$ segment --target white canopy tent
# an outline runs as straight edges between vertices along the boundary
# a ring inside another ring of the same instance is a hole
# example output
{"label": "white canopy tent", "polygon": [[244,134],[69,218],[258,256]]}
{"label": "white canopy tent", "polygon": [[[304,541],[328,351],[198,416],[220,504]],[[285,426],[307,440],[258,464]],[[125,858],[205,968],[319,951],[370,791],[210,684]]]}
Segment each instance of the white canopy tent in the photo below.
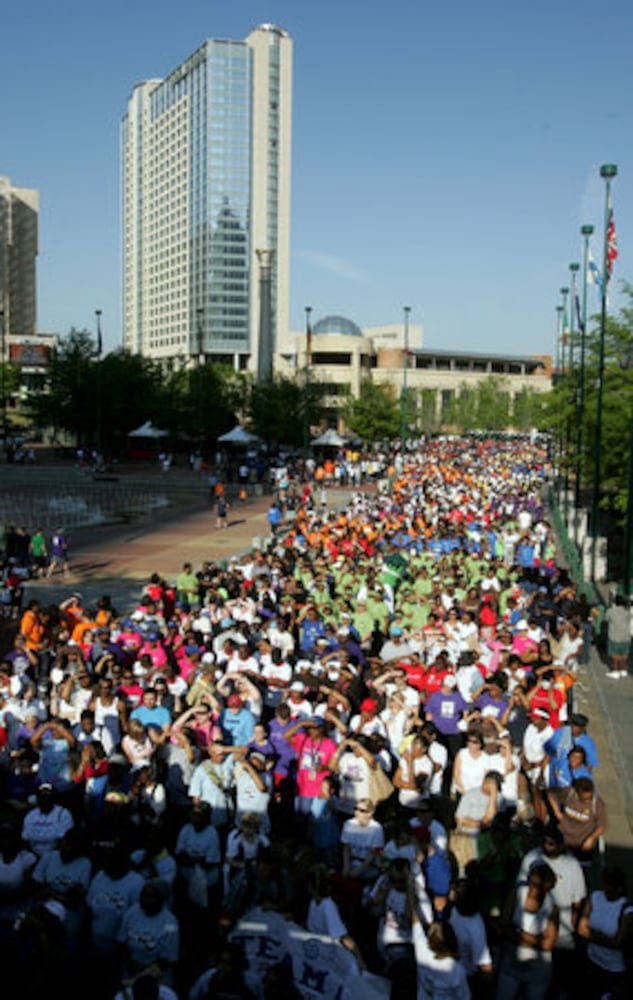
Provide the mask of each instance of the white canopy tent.
{"label": "white canopy tent", "polygon": [[346,443],[344,438],[333,428],[328,428],[327,430],[316,438],[312,439],[311,444],[315,446],[320,446],[341,447]]}
{"label": "white canopy tent", "polygon": [[146,421],[143,425],[128,433],[129,437],[149,438],[156,439],[168,436],[168,431],[154,427],[151,421]]}
{"label": "white canopy tent", "polygon": [[238,423],[233,429],[218,437],[218,442],[227,443],[243,444],[246,445],[258,443],[260,439],[258,436],[248,431]]}

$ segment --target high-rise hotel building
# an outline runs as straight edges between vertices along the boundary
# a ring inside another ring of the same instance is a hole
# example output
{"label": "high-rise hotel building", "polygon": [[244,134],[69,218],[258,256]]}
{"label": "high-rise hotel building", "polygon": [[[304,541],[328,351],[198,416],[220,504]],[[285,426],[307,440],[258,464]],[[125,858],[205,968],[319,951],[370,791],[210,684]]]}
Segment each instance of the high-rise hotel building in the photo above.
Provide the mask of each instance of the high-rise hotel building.
{"label": "high-rise hotel building", "polygon": [[12,337],[33,336],[36,329],[36,262],[38,246],[39,194],[37,190],[13,186],[8,177],[0,176],[0,314],[0,329],[5,359],[8,355],[7,349]]}
{"label": "high-rise hotel building", "polygon": [[124,347],[170,364],[200,359],[226,361],[241,369],[257,370],[260,323],[260,260],[268,260],[271,269],[268,290],[273,341],[288,330],[292,58],[292,41],[285,31],[268,23],[256,27],[244,41],[208,39],[164,79],[145,80],[134,87],[121,128]]}

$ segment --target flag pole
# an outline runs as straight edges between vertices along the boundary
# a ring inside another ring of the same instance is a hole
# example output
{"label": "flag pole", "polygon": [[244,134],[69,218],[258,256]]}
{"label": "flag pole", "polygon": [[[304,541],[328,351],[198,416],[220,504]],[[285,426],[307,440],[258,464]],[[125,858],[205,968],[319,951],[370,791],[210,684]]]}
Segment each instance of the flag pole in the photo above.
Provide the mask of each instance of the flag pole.
{"label": "flag pole", "polygon": [[599,512],[600,484],[602,457],[602,431],[605,349],[606,311],[607,289],[612,261],[609,255],[609,241],[611,217],[611,181],[617,174],[617,166],[613,164],[605,164],[600,169],[600,175],[606,183],[602,287],[597,396],[592,507],[591,526],[591,578],[595,585]]}
{"label": "flag pole", "polygon": [[103,347],[101,325],[101,321],[102,309],[95,309],[97,336],[97,370],[96,374],[97,378],[96,407],[97,405],[96,424],[96,450],[99,455],[101,452],[101,425],[102,421],[101,384],[101,359]]}
{"label": "flag pole", "polygon": [[573,405],[572,385],[573,373],[573,346],[575,331],[574,315],[576,290],[576,276],[580,265],[576,262],[571,262],[569,266],[571,280],[569,297],[570,315],[568,334],[569,342],[566,374],[565,437],[565,461],[564,484],[564,519],[568,534],[570,527],[570,487],[571,415],[567,409],[568,402]]}
{"label": "flag pole", "polygon": [[[570,289],[566,287],[561,287],[560,292],[562,299],[561,309],[562,313],[561,338],[559,381],[561,385],[561,393],[564,393],[564,388],[563,381],[566,370],[566,363],[565,356],[567,329],[568,331],[567,298]],[[565,462],[564,447],[564,428],[561,416],[558,431],[558,464],[557,487],[557,500],[560,511],[562,515],[564,501],[563,494],[564,483],[563,480],[563,471]]]}
{"label": "flag pole", "polygon": [[403,306],[404,316],[404,338],[403,361],[403,377],[401,399],[401,457],[404,469],[407,432],[407,377],[409,358],[409,318],[411,307]]}
{"label": "flag pole", "polygon": [[580,514],[582,498],[581,486],[582,486],[584,431],[585,363],[586,340],[587,306],[587,276],[589,257],[589,239],[595,229],[592,225],[583,225],[580,230],[584,240],[582,291],[582,310],[579,322],[581,335],[580,344],[577,433],[576,479],[575,486],[575,504],[576,516],[574,541],[578,549],[580,543]]}
{"label": "flag pole", "polygon": [[312,334],[310,320],[312,307],[306,305],[305,309],[306,321],[306,349],[305,372],[305,382],[304,391],[305,395],[304,404],[304,460],[308,458],[309,450],[310,405],[310,394],[309,390],[310,376],[310,370],[312,355]]}

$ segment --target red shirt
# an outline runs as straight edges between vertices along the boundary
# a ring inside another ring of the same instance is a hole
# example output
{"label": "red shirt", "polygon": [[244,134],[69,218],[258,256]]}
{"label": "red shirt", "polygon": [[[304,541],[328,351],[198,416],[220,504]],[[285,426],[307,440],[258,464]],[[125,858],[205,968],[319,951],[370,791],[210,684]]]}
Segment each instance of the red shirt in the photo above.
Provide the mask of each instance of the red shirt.
{"label": "red shirt", "polygon": [[450,671],[443,669],[436,669],[435,666],[431,666],[428,671],[424,674],[422,690],[426,693],[427,697],[439,690],[442,686],[445,678]]}
{"label": "red shirt", "polygon": [[[565,701],[565,696],[561,691],[556,688],[550,689],[544,689],[539,686],[536,690],[534,697],[530,699],[531,711],[539,708],[547,710],[549,714],[549,723],[555,730],[561,726],[560,711]],[[550,693],[553,693],[557,708],[553,710],[550,705]]]}

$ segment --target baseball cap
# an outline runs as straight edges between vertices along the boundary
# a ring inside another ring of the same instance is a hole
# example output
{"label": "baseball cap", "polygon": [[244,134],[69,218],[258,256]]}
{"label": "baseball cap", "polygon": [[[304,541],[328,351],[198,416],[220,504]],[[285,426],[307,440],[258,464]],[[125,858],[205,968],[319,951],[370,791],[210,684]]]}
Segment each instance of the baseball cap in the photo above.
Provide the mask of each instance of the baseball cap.
{"label": "baseball cap", "polygon": [[390,630],[390,634],[393,636],[401,636],[403,632],[402,628],[400,626],[396,625],[392,625]]}
{"label": "baseball cap", "polygon": [[231,694],[228,698],[228,703],[227,701],[229,707],[241,707],[242,703],[242,698],[237,694]]}
{"label": "baseball cap", "polygon": [[532,718],[540,718],[549,719],[549,713],[546,709],[539,708],[532,710]]}
{"label": "baseball cap", "polygon": [[297,691],[304,692],[304,684],[299,681],[295,681],[291,683],[289,690],[292,691]]}
{"label": "baseball cap", "polygon": [[454,674],[447,674],[443,679],[442,683],[446,686],[451,687],[451,688],[456,686],[457,682],[456,678]]}
{"label": "baseball cap", "polygon": [[371,698],[365,698],[360,704],[360,709],[361,713],[372,713],[376,711],[378,706],[376,700]]}
{"label": "baseball cap", "polygon": [[215,664],[215,657],[213,653],[207,651],[202,655],[201,660],[202,664]]}

